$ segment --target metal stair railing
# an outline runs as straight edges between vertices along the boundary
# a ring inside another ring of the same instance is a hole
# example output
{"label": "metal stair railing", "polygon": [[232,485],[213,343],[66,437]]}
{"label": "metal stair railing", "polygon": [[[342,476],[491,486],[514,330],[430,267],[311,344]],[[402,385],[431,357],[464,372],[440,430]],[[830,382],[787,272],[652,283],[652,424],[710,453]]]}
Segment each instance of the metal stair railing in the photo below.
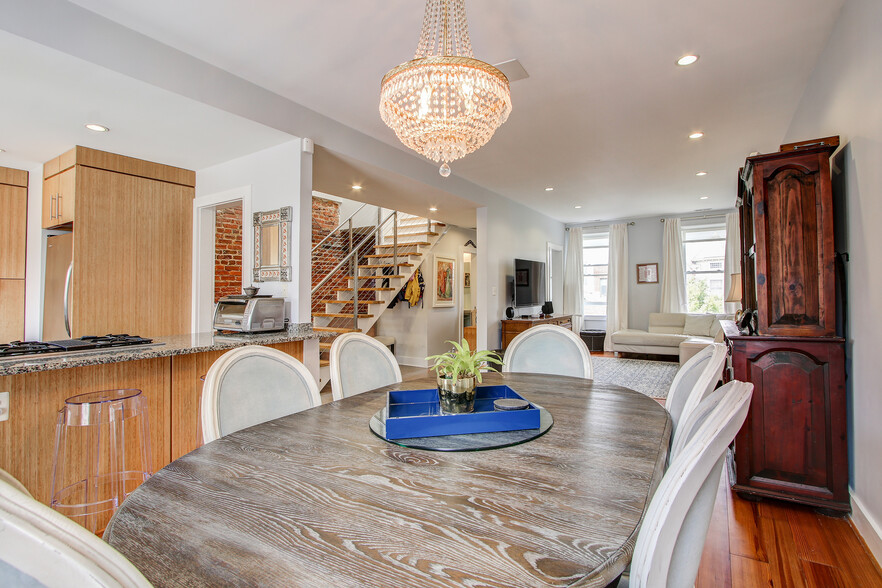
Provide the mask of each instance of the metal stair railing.
{"label": "metal stair railing", "polygon": [[[335,231],[339,230],[340,226],[347,225],[347,235],[344,241],[347,246],[347,252],[324,276],[312,289],[311,294],[313,301],[319,295],[327,299],[332,299],[334,285],[342,280],[347,270],[352,280],[352,312],[353,328],[358,328],[360,281],[365,280],[382,280],[384,276],[375,274],[360,276],[358,267],[360,259],[366,257],[368,249],[372,249],[379,245],[383,235],[382,231],[384,226],[391,221],[392,225],[393,248],[391,268],[393,276],[398,267],[398,211],[393,211],[383,220],[382,211],[378,208],[376,224],[372,228],[362,227],[365,231],[359,242],[355,245],[355,233],[356,227],[353,226],[353,218],[358,211],[352,215],[338,227]],[[313,256],[317,255],[317,249],[327,240],[327,236],[313,250]],[[322,271],[330,262],[318,265]],[[346,304],[348,300],[340,300],[340,304]],[[316,263],[314,258],[313,271],[315,272]]]}

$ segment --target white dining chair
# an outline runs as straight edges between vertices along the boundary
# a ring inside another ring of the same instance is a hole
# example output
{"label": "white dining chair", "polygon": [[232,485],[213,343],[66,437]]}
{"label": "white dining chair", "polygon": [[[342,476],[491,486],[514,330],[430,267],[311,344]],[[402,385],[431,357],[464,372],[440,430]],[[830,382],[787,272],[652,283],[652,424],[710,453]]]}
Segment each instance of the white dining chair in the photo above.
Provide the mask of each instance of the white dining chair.
{"label": "white dining chair", "polygon": [[628,577],[619,582],[619,588],[683,588],[692,587],[696,578],[722,472],[726,451],[745,420],[753,390],[753,384],[733,381],[721,387],[720,398],[708,398],[704,406],[712,405],[705,411],[700,405],[696,412],[704,414],[704,418],[693,420],[691,430],[684,430],[687,440],[682,450],[672,461],[650,503],[640,528]]}
{"label": "white dining chair", "polygon": [[570,330],[557,325],[539,325],[528,329],[517,335],[508,346],[504,355],[502,372],[515,372],[558,375],[593,379],[593,367],[589,351],[582,339]]}
{"label": "white dining chair", "polygon": [[349,397],[377,388],[401,382],[402,376],[398,362],[386,346],[375,339],[362,333],[346,333],[335,338],[330,349],[330,377],[333,401]]}
{"label": "white dining chair", "polygon": [[727,346],[721,343],[714,343],[701,350],[680,367],[671,384],[665,404],[665,408],[670,414],[672,421],[673,438],[676,438],[678,426],[682,419],[692,411],[713,389],[721,377],[727,354]]}
{"label": "white dining chair", "polygon": [[208,443],[220,437],[251,426],[321,405],[320,396],[315,379],[301,362],[278,350],[263,346],[251,345],[234,349],[224,354],[214,362],[206,374],[201,401],[201,420],[204,443]]}
{"label": "white dining chair", "polygon": [[36,500],[6,481],[0,481],[0,586],[64,588],[71,587],[105,587],[149,588],[151,584],[129,561],[112,547],[81,526]]}
{"label": "white dining chair", "polygon": [[0,482],[5,483],[30,497],[31,495],[25,486],[17,479],[6,471],[0,468]]}

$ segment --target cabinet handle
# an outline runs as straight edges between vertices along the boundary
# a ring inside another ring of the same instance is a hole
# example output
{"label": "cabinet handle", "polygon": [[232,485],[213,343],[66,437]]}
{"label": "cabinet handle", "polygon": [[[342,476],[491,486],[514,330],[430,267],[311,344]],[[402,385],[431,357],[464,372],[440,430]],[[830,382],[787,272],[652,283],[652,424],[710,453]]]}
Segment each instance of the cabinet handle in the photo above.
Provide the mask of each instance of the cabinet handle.
{"label": "cabinet handle", "polygon": [[60,220],[62,217],[62,195],[60,194],[58,195],[57,196],[56,202],[56,206],[57,218]]}
{"label": "cabinet handle", "polygon": [[54,195],[50,196],[50,219],[52,219],[56,218],[54,211],[53,213],[53,208],[55,204],[56,197],[57,196]]}

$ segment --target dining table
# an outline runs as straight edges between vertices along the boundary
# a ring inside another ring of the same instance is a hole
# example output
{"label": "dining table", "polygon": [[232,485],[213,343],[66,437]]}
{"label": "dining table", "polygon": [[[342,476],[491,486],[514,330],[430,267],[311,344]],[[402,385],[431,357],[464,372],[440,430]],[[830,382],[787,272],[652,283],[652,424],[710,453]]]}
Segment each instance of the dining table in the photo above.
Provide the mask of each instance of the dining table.
{"label": "dining table", "polygon": [[132,562],[155,586],[375,586],[414,587],[467,586],[605,586],[616,579],[630,562],[644,513],[664,472],[673,422],[661,404],[638,392],[612,384],[565,376],[515,373],[484,373],[483,385],[507,385],[535,406],[545,409],[554,421],[545,433],[528,440],[481,451],[437,451],[407,447],[407,440],[392,443],[374,433],[368,423],[386,405],[387,391],[431,389],[437,384],[428,374],[230,433],[179,458],[148,479],[121,504],[103,538]]}

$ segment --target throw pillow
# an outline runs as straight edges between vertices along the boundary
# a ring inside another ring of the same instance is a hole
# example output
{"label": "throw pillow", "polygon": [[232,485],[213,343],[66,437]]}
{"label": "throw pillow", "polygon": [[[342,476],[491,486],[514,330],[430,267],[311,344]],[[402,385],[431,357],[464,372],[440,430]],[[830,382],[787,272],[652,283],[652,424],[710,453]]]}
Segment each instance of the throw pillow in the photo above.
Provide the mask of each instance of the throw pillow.
{"label": "throw pillow", "polygon": [[710,314],[706,314],[704,315],[688,315],[685,317],[685,321],[683,333],[686,335],[708,337],[715,316]]}

